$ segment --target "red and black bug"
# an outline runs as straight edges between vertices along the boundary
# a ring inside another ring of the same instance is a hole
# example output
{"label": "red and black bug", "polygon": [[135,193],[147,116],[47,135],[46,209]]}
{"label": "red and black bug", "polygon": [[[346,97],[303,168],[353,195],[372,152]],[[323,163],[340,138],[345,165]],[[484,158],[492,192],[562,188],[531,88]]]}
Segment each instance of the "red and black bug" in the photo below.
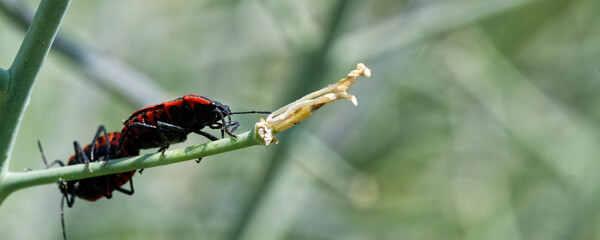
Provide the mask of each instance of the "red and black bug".
{"label": "red and black bug", "polygon": [[239,122],[231,120],[231,115],[238,114],[261,113],[267,114],[271,112],[260,111],[238,112],[231,112],[228,106],[201,96],[190,94],[177,99],[144,108],[133,113],[128,119],[124,121],[123,135],[121,145],[124,148],[135,149],[160,148],[159,152],[166,150],[171,144],[185,141],[188,134],[193,132],[203,136],[213,141],[218,139],[218,138],[201,130],[205,127],[213,129],[221,129],[221,138],[226,134],[235,138],[234,132],[239,126]]}
{"label": "red and black bug", "polygon": [[[75,200],[75,196],[90,201],[95,201],[103,197],[110,199],[114,190],[118,191],[131,196],[134,192],[132,180],[135,171],[120,173],[67,182],[63,181],[59,183],[59,188],[63,195],[63,200],[61,203],[61,221],[63,228],[63,235],[66,240],[66,234],[64,230],[64,219],[63,214],[64,202],[66,201],[68,207],[72,207]],[[75,153],[68,160],[67,165],[83,164],[87,164],[98,161],[108,161],[111,159],[139,155],[139,149],[126,148],[118,149],[122,136],[121,132],[115,132],[107,133],[104,126],[100,126],[97,131],[91,144],[81,148],[77,141],[74,142]],[[42,149],[40,142],[38,140],[38,145],[44,162],[47,168],[57,164],[61,166],[66,166],[61,160],[56,160],[49,165],[47,161]],[[125,189],[121,187],[128,182],[130,183],[130,189]],[[105,135],[101,136],[102,132]]]}

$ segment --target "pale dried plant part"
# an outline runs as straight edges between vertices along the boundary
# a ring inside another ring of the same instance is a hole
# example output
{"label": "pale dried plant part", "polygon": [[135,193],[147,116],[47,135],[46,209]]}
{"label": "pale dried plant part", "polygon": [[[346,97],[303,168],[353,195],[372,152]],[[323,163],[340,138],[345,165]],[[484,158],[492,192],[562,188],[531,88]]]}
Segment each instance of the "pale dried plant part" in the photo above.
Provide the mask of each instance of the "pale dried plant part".
{"label": "pale dried plant part", "polygon": [[312,115],[312,113],[324,105],[337,100],[344,99],[351,101],[356,106],[358,101],[354,95],[347,93],[347,89],[353,84],[358,77],[363,76],[370,77],[371,73],[370,69],[366,67],[363,63],[359,63],[355,69],[350,72],[347,76],[336,83],[309,94],[275,111],[268,116],[266,120],[262,119],[256,125],[258,129],[258,133],[265,143],[266,146],[272,142],[278,143],[274,135],[291,127]]}

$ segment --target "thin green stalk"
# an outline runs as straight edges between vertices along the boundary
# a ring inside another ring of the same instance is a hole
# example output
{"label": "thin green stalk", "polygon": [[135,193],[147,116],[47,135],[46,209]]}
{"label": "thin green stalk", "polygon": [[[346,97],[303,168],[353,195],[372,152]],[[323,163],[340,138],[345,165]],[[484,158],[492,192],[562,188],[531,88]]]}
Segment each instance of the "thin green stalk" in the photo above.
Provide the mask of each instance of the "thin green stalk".
{"label": "thin green stalk", "polygon": [[237,139],[231,138],[222,139],[195,146],[173,150],[166,151],[164,157],[159,153],[110,160],[106,166],[103,162],[94,162],[90,164],[91,173],[87,172],[86,164],[79,164],[42,170],[38,170],[23,172],[7,172],[4,177],[0,180],[0,203],[11,193],[19,189],[25,188],[37,185],[56,183],[62,180],[69,181],[99,176],[148,168],[190,160],[257,145],[263,145],[263,141],[254,130],[237,135]]}
{"label": "thin green stalk", "polygon": [[[31,92],[34,81],[52,44],[61,22],[71,0],[42,0],[20,48],[11,66],[8,70],[7,74],[2,74],[8,81],[3,82],[3,90],[0,96],[0,129],[2,129],[2,134],[0,134],[0,169],[0,182],[7,171],[8,163],[21,120]],[[4,188],[0,183],[0,191]]]}
{"label": "thin green stalk", "polygon": [[[168,99],[172,97],[168,92],[159,87],[150,77],[126,64],[118,59],[105,54],[81,43],[77,43],[73,39],[63,35],[59,32],[55,38],[52,48],[57,53],[62,53],[78,71],[85,75],[84,79],[88,80],[95,84],[101,89],[134,108],[155,104],[156,99]],[[29,11],[22,2],[14,1],[0,0],[0,12],[5,15],[17,25],[25,30],[27,29],[31,22]],[[131,89],[136,89],[136,91],[131,91]]]}

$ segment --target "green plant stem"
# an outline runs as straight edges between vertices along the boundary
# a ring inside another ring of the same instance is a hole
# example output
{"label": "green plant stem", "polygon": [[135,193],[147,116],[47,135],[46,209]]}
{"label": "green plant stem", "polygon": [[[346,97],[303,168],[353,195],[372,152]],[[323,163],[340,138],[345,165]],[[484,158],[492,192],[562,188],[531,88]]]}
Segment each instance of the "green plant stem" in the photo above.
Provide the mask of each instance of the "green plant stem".
{"label": "green plant stem", "polygon": [[164,157],[159,153],[110,160],[105,166],[103,162],[94,162],[90,164],[91,173],[87,172],[86,164],[79,164],[42,170],[38,170],[23,172],[7,172],[0,182],[0,203],[11,193],[19,189],[43,184],[56,183],[62,180],[69,181],[135,170],[148,168],[190,160],[257,145],[263,145],[262,139],[255,134],[256,130],[252,130],[238,135],[237,139],[231,138],[222,139],[199,145],[174,150],[166,151]]}
{"label": "green plant stem", "polygon": [[[90,81],[101,89],[113,95],[115,98],[120,100],[134,108],[155,104],[156,99],[168,99],[172,97],[170,93],[164,90],[154,83],[150,77],[126,64],[118,59],[102,53],[80,42],[79,43],[59,32],[56,36],[52,48],[58,53],[62,53],[74,68],[86,76],[83,79]],[[17,25],[25,30],[31,23],[31,15],[24,3],[18,1],[0,0],[0,12],[5,15]],[[131,89],[136,89],[136,91],[131,91]]]}
{"label": "green plant stem", "polygon": [[5,69],[0,68],[0,99],[2,99],[4,98],[4,94],[7,89],[9,78],[8,71],[4,70]]}
{"label": "green plant stem", "polygon": [[[3,83],[3,89],[0,101],[0,129],[2,129],[0,136],[0,183],[8,169],[8,161],[10,157],[20,122],[30,95],[34,81],[52,44],[61,22],[71,0],[42,0],[20,48],[7,74],[2,74],[9,80]],[[0,184],[0,189],[4,187]]]}

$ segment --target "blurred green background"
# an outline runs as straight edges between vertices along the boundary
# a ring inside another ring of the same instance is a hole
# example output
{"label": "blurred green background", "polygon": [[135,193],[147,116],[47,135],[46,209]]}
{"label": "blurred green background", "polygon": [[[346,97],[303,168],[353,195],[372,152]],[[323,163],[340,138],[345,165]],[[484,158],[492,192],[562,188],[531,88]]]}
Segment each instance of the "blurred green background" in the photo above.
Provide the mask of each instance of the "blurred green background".
{"label": "blurred green background", "polygon": [[[360,79],[349,91],[358,97],[358,107],[344,101],[330,104],[292,131],[281,133],[279,146],[255,147],[205,158],[199,165],[192,161],[147,170],[134,176],[135,193],[132,197],[121,194],[92,203],[77,199],[73,208],[64,210],[69,239],[530,239],[600,239],[600,143],[600,95],[600,0],[550,1],[504,0],[275,1],[271,0],[224,1],[103,1],[73,1],[59,31],[72,55],[53,50],[38,77],[18,135],[10,167],[12,171],[44,168],[35,142],[40,139],[49,158],[66,160],[73,152],[72,141],[89,144],[98,125],[105,124],[110,131],[118,131],[129,114],[143,106],[172,99],[193,92],[228,104],[234,111],[273,110],[298,97],[342,78],[361,61],[372,69],[373,77]],[[61,197],[56,185],[44,185],[15,192],[0,206],[0,239],[61,239],[59,208]],[[25,33],[5,11],[0,16],[0,67],[9,67]],[[242,124],[239,133],[249,129],[260,116],[235,116]],[[206,142],[202,137],[192,136],[172,149]],[[24,8],[33,13],[39,1],[25,1]],[[3,4],[14,6],[15,1],[2,0]]]}

